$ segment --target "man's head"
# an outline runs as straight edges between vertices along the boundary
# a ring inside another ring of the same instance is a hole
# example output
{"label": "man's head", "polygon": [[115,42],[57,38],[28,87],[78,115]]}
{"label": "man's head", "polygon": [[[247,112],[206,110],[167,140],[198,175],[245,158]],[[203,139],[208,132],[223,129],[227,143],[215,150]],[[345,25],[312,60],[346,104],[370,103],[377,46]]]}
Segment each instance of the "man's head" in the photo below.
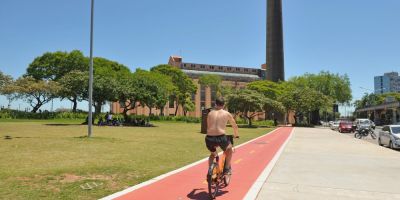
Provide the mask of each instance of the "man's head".
{"label": "man's head", "polygon": [[217,107],[224,107],[225,102],[223,98],[222,97],[218,97],[215,102]]}

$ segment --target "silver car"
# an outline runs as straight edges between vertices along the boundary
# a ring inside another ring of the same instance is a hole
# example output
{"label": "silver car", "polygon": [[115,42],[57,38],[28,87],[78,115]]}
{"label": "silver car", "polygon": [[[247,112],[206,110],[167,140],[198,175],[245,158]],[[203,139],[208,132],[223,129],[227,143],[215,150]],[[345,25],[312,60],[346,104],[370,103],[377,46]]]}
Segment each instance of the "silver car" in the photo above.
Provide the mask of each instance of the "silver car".
{"label": "silver car", "polygon": [[330,129],[333,130],[338,130],[339,126],[340,121],[339,123],[339,121],[337,121],[333,122],[330,126]]}
{"label": "silver car", "polygon": [[386,145],[390,148],[394,149],[396,148],[400,148],[400,125],[386,125],[386,127],[385,125],[379,133],[378,142],[379,146]]}

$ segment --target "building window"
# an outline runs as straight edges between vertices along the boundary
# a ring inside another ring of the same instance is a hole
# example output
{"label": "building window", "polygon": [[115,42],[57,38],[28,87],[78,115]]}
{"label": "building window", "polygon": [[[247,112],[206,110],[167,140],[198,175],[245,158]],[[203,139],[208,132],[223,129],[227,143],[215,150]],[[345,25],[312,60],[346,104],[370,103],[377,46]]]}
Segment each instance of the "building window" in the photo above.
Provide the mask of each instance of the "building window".
{"label": "building window", "polygon": [[200,101],[205,101],[206,97],[205,86],[203,85],[201,85],[200,92]]}
{"label": "building window", "polygon": [[201,85],[200,88],[200,99],[201,109],[205,108],[206,94],[206,87],[203,85]]}
{"label": "building window", "polygon": [[236,71],[240,71],[240,68],[236,68]]}
{"label": "building window", "polygon": [[211,89],[211,103],[212,107],[215,107],[215,101],[217,97],[217,91],[215,86],[213,86],[209,89]]}
{"label": "building window", "polygon": [[186,66],[186,64],[182,64],[184,65],[185,68]]}
{"label": "building window", "polygon": [[256,72],[255,68],[254,70],[253,68],[252,72]]}
{"label": "building window", "polygon": [[219,70],[223,70],[223,67],[219,66]]}
{"label": "building window", "polygon": [[203,69],[206,67],[203,65],[199,66]]}
{"label": "building window", "polygon": [[190,65],[192,66],[190,67],[195,68],[195,65],[193,64]]}
{"label": "building window", "polygon": [[245,72],[248,72],[248,69],[244,69]]}
{"label": "building window", "polygon": [[226,70],[231,71],[231,68],[230,67]]}

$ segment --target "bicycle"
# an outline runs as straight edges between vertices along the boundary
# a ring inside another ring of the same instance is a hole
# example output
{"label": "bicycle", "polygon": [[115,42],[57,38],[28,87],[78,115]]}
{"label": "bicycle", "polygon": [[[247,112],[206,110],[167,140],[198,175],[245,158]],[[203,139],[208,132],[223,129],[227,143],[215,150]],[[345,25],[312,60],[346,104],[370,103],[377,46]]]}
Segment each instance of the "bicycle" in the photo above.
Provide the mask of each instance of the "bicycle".
{"label": "bicycle", "polygon": [[[221,159],[218,153],[213,162],[209,167],[207,175],[209,197],[214,200],[219,190],[223,186],[225,187],[229,185],[231,177],[231,175],[225,174],[224,173],[224,167],[226,163],[225,156],[226,158],[225,152],[221,157]],[[226,136],[232,144],[232,149],[234,144],[233,139],[233,135],[226,135]]]}

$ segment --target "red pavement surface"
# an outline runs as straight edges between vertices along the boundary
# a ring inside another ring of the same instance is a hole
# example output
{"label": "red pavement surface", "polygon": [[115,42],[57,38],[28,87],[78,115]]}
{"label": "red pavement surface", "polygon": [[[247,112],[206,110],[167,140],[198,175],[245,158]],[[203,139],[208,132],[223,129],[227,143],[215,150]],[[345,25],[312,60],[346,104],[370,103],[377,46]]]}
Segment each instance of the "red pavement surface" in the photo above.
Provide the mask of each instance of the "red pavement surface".
{"label": "red pavement surface", "polygon": [[[232,159],[232,167],[233,173],[230,185],[222,189],[216,199],[221,200],[225,199],[230,200],[243,199],[253,184],[272,159],[281,146],[282,146],[292,131],[291,127],[285,127],[277,130],[243,146],[236,149]],[[119,200],[154,200],[161,200],[193,199],[204,200],[208,199],[207,182],[206,183],[207,161],[201,163],[185,170],[177,173],[151,184],[138,189],[116,198]]]}

